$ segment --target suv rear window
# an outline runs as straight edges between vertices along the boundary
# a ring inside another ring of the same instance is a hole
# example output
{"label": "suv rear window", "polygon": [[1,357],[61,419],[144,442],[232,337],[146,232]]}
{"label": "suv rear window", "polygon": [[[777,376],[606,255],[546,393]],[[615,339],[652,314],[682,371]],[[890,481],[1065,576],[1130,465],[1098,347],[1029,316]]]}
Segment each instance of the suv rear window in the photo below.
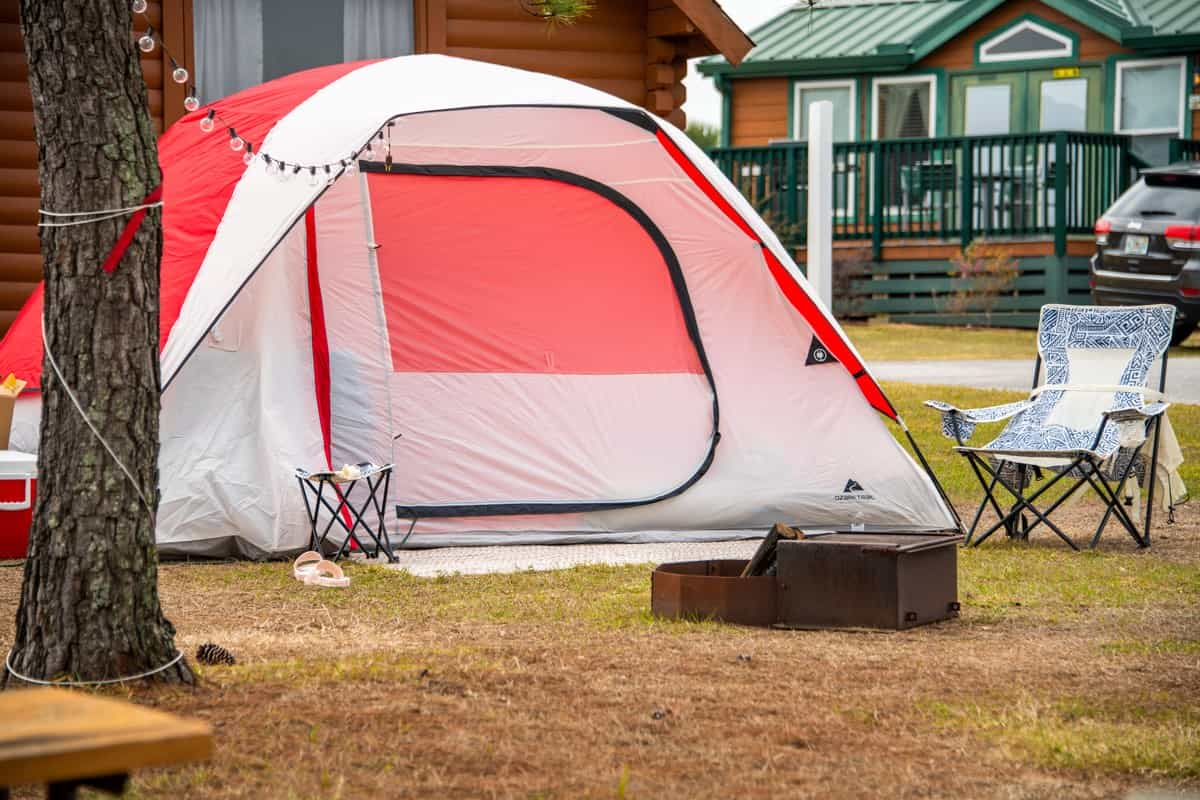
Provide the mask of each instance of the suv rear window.
{"label": "suv rear window", "polygon": [[1171,218],[1200,221],[1200,176],[1172,174],[1148,174],[1141,179],[1116,201],[1109,211],[1108,216],[1127,218],[1150,217]]}

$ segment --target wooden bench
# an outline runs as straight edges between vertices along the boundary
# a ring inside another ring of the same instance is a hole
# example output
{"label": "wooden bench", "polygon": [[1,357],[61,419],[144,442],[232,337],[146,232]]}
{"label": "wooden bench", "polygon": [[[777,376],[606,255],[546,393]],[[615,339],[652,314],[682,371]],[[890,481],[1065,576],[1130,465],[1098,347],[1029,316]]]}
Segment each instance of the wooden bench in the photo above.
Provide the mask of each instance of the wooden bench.
{"label": "wooden bench", "polygon": [[25,784],[47,784],[47,798],[73,798],[81,785],[117,794],[124,792],[130,772],[138,768],[168,766],[211,758],[213,742],[211,726],[204,722],[179,718],[167,713],[108,698],[55,688],[0,692],[0,800],[8,799],[10,787]]}

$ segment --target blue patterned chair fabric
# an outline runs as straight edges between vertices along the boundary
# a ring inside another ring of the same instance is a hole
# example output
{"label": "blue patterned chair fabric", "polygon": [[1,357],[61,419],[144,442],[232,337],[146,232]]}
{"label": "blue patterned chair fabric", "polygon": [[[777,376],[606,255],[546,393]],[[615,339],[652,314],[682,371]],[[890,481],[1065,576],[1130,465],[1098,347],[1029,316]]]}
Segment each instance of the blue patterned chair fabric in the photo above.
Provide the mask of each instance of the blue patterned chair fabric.
{"label": "blue patterned chair fabric", "polygon": [[[1102,307],[1047,305],[1042,309],[1037,342],[1043,365],[1044,380],[1028,400],[977,409],[960,409],[940,401],[927,401],[926,405],[942,413],[942,434],[963,443],[971,438],[977,424],[1012,419],[995,439],[982,447],[957,447],[958,451],[970,451],[995,457],[1068,457],[1087,452],[1102,460],[1112,456],[1124,445],[1131,444],[1129,429],[1139,427],[1144,437],[1146,421],[1166,410],[1168,404],[1161,402],[1145,403],[1145,388],[1150,368],[1169,346],[1175,310],[1172,306]],[[1109,409],[1079,428],[1051,418],[1065,395],[1072,391],[1104,391],[1104,387],[1072,384],[1068,350],[1113,350],[1113,357],[1126,359],[1118,384],[1107,388],[1115,396]]]}

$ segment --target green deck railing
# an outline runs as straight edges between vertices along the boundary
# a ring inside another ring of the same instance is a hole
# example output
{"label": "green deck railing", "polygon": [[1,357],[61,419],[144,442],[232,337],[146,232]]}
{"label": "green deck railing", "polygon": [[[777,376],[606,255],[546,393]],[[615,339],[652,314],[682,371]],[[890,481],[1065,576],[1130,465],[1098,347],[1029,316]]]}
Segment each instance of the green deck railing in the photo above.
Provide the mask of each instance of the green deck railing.
{"label": "green deck railing", "polygon": [[[1131,154],[1128,136],[1068,132],[1021,135],[892,140],[835,144],[834,149],[834,239],[870,241],[876,261],[886,240],[903,239],[941,240],[969,244],[974,238],[1029,237],[1053,238],[1057,255],[1065,254],[1068,235],[1090,233],[1096,220],[1136,177],[1137,159]],[[709,155],[789,246],[803,246],[806,239],[808,149],[804,143],[790,142],[763,147],[714,148]]]}
{"label": "green deck railing", "polygon": [[1172,139],[1169,144],[1170,150],[1170,162],[1187,161],[1200,161],[1200,140],[1194,140]]}

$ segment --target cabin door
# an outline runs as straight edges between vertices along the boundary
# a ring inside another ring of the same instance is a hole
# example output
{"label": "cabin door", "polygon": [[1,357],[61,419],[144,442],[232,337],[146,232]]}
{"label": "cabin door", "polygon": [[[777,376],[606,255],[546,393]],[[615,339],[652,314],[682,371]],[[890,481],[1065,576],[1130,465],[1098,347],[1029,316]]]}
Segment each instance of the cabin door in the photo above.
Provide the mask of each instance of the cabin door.
{"label": "cabin door", "polygon": [[998,136],[1066,130],[1099,132],[1103,130],[1102,113],[1102,72],[1100,67],[1073,67],[1067,68],[953,76],[951,91],[951,134],[961,136]]}

